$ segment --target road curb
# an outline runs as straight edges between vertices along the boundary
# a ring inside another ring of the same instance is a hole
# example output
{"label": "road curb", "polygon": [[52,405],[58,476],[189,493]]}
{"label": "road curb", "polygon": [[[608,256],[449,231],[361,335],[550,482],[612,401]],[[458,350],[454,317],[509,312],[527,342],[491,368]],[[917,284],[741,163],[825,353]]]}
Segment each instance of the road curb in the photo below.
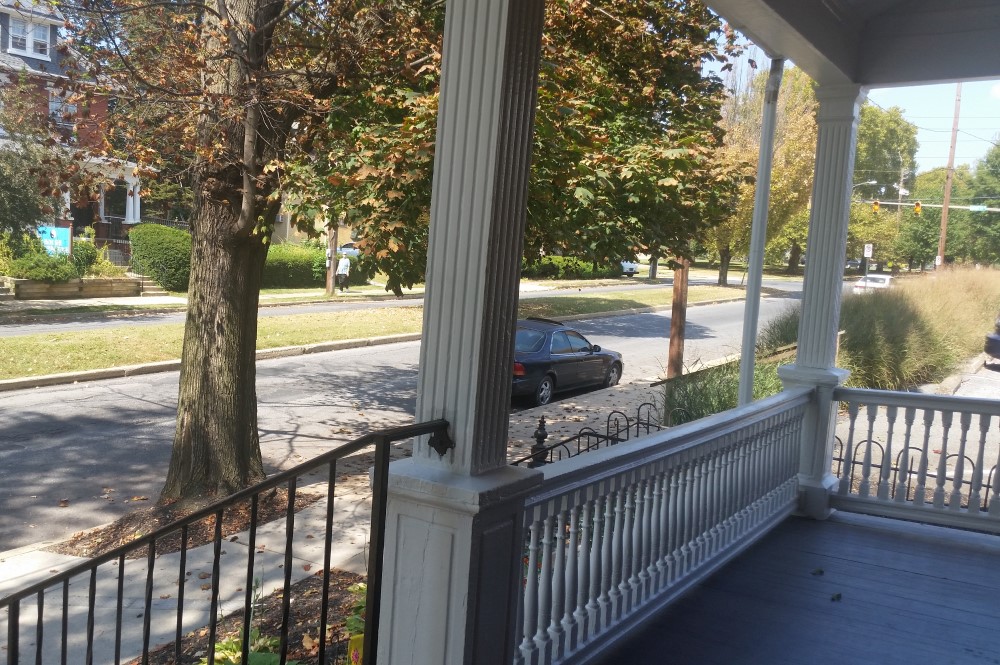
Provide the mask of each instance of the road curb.
{"label": "road curb", "polygon": [[[0,392],[4,392],[90,381],[120,378],[180,370],[180,359],[153,363],[12,379],[0,380]],[[302,355],[421,340],[421,333],[403,334],[335,341],[258,350],[256,356],[257,361]],[[558,317],[559,321],[571,321],[606,318],[616,316],[658,312],[671,309],[671,304],[651,307],[635,308],[610,312],[583,314]],[[690,303],[689,307],[721,304],[743,301],[743,296]]]}
{"label": "road curb", "polygon": [[[14,379],[0,380],[0,392],[70,384],[81,382],[121,378],[180,370],[181,361],[177,359],[167,361],[76,372],[37,376]],[[410,333],[393,335],[318,343],[258,350],[256,356],[257,361],[302,355],[420,340],[420,333]]]}

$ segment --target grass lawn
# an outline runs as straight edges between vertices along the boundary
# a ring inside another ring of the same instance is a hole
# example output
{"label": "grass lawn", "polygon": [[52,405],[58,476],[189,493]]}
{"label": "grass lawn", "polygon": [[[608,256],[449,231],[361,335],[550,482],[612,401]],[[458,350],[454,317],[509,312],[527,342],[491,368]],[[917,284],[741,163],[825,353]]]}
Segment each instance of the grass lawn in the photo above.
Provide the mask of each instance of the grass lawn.
{"label": "grass lawn", "polygon": [[[129,325],[104,329],[0,338],[0,379],[5,379],[139,364],[180,358],[183,330],[183,323],[139,326]],[[259,318],[257,349],[406,333],[419,332],[422,324],[422,307],[418,306],[356,311],[347,316],[339,312],[304,314]],[[671,288],[536,298],[522,301],[519,316],[559,317],[577,314],[600,313],[671,304]],[[689,303],[743,296],[743,290],[711,286],[692,286],[689,290]]]}

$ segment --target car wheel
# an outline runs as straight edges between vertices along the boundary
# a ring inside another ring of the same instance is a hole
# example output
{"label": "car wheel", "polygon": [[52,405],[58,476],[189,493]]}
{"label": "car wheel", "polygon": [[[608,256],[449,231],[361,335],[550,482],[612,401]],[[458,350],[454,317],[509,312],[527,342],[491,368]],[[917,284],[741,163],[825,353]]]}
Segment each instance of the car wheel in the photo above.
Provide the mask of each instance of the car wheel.
{"label": "car wheel", "polygon": [[554,393],[555,385],[553,377],[550,375],[546,375],[541,380],[536,388],[535,395],[535,401],[536,405],[541,406],[549,404],[551,401]]}
{"label": "car wheel", "polygon": [[607,374],[604,385],[606,387],[611,387],[617,385],[621,379],[622,368],[619,363],[613,363]]}

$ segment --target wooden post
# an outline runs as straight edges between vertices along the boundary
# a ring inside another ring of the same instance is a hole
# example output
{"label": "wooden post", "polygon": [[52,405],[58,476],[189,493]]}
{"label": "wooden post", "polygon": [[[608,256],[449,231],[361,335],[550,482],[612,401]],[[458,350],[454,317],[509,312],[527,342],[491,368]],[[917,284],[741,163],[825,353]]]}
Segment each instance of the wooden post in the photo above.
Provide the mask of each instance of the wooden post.
{"label": "wooden post", "polygon": [[668,379],[683,375],[683,369],[684,331],[685,333],[688,286],[689,259],[684,258],[677,258],[678,265],[674,271],[673,291],[671,317],[667,373]]}

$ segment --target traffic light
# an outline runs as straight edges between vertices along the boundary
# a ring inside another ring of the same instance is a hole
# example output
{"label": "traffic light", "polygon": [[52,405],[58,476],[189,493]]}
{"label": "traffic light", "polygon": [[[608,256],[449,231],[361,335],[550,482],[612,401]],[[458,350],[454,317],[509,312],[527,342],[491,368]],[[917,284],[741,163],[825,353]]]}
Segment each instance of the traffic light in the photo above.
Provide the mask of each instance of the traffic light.
{"label": "traffic light", "polygon": [[872,209],[873,213],[878,213],[880,208],[880,204],[878,200],[874,200],[872,204]]}
{"label": "traffic light", "polygon": [[919,201],[915,201],[913,211],[916,216],[920,216],[921,214],[922,209],[921,202]]}

